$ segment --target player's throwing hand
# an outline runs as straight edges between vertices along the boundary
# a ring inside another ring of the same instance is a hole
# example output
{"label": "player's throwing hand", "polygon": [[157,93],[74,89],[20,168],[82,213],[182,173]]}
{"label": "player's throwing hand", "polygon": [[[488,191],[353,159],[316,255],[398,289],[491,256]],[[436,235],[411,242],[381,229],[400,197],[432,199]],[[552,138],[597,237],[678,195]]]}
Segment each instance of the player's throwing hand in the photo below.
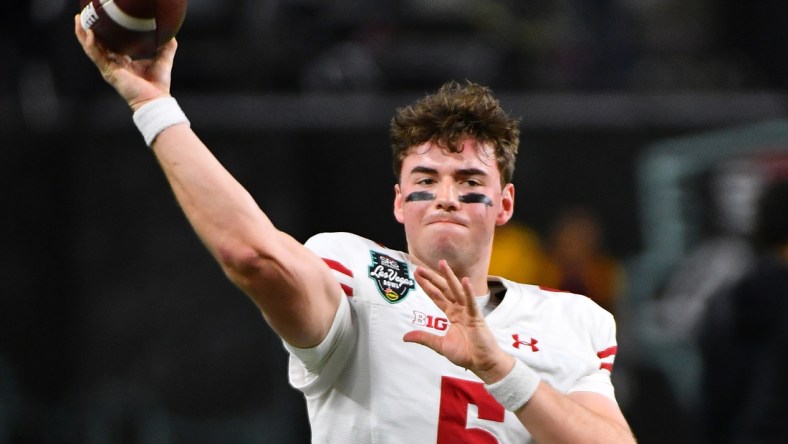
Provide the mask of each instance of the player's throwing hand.
{"label": "player's throwing hand", "polygon": [[133,60],[128,56],[117,54],[109,51],[96,42],[94,33],[91,29],[86,30],[82,27],[79,15],[75,15],[75,33],[84,51],[87,55],[99,69],[103,78],[122,96],[134,111],[153,99],[170,95],[171,72],[175,53],[177,48],[177,43],[174,38],[160,47],[155,59],[147,59]]}

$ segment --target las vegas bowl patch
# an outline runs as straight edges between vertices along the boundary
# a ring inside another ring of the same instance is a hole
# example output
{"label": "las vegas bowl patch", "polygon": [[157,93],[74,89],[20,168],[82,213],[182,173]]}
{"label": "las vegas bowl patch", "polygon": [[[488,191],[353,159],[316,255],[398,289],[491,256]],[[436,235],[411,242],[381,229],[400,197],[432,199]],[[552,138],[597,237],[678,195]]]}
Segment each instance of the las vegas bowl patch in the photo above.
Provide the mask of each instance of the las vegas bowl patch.
{"label": "las vegas bowl patch", "polygon": [[374,281],[379,292],[388,303],[397,303],[404,299],[410,290],[415,288],[415,281],[410,277],[407,263],[396,260],[387,255],[371,250],[372,263],[369,267],[369,277]]}

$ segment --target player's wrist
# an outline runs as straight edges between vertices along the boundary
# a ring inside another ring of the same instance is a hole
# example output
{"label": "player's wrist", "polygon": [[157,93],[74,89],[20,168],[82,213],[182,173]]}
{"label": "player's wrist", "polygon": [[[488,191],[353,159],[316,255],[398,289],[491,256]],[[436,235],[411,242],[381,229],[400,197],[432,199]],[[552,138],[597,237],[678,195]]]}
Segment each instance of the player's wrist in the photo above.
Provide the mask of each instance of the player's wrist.
{"label": "player's wrist", "polygon": [[151,146],[156,137],[167,128],[177,125],[182,124],[190,125],[190,122],[174,98],[170,96],[164,96],[148,101],[134,111],[133,118],[135,124],[142,135],[147,145]]}
{"label": "player's wrist", "polygon": [[538,374],[519,359],[514,359],[515,363],[507,375],[495,382],[490,384],[484,384],[485,389],[501,404],[509,411],[517,411],[529,401],[536,391],[541,380]]}
{"label": "player's wrist", "polygon": [[496,357],[490,360],[486,365],[477,367],[472,371],[486,384],[492,384],[504,378],[508,374],[509,374],[515,364],[516,359],[511,355],[500,350]]}
{"label": "player's wrist", "polygon": [[163,93],[160,95],[155,95],[151,97],[143,99],[140,99],[136,91],[134,96],[127,98],[123,91],[119,90],[118,92],[127,102],[132,111],[136,113],[139,109],[149,104],[158,100],[168,98],[172,98],[170,95]]}

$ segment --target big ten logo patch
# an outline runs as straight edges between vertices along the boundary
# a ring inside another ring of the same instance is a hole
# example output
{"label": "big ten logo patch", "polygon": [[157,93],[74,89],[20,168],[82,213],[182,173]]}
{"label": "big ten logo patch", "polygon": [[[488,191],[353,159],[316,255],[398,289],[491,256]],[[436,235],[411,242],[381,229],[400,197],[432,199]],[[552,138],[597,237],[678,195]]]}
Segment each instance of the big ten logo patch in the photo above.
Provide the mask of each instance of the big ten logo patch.
{"label": "big ten logo patch", "polygon": [[412,323],[415,325],[434,329],[440,331],[444,331],[448,329],[449,323],[448,319],[441,317],[437,317],[430,315],[414,310],[413,313],[414,315]]}
{"label": "big ten logo patch", "polygon": [[407,263],[402,261],[398,261],[384,254],[374,251],[370,251],[372,262],[368,269],[370,278],[374,281],[379,292],[388,302],[393,303],[399,302],[405,298],[410,290],[415,288],[415,281],[410,277]]}

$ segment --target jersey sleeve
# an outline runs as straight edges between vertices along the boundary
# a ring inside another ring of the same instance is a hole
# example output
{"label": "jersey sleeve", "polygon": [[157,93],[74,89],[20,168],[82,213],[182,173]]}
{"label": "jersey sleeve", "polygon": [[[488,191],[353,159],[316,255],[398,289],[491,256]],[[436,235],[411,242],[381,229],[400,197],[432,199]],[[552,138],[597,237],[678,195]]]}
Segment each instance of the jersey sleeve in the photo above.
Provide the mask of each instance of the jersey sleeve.
{"label": "jersey sleeve", "polygon": [[594,366],[588,374],[578,379],[568,391],[589,391],[599,393],[615,400],[614,388],[611,379],[611,374],[617,350],[616,331],[616,324],[612,315],[596,305],[592,315],[593,321],[590,326],[591,343],[595,353]]}
{"label": "jersey sleeve", "polygon": [[291,385],[308,396],[319,394],[328,388],[342,371],[346,362],[354,349],[357,336],[357,326],[354,320],[352,309],[347,298],[353,295],[353,285],[352,258],[348,253],[348,242],[343,242],[343,236],[339,233],[324,233],[312,237],[304,245],[324,260],[328,265],[346,297],[341,300],[334,319],[327,335],[321,343],[312,348],[298,348],[284,342],[284,346],[290,352],[289,373]]}

